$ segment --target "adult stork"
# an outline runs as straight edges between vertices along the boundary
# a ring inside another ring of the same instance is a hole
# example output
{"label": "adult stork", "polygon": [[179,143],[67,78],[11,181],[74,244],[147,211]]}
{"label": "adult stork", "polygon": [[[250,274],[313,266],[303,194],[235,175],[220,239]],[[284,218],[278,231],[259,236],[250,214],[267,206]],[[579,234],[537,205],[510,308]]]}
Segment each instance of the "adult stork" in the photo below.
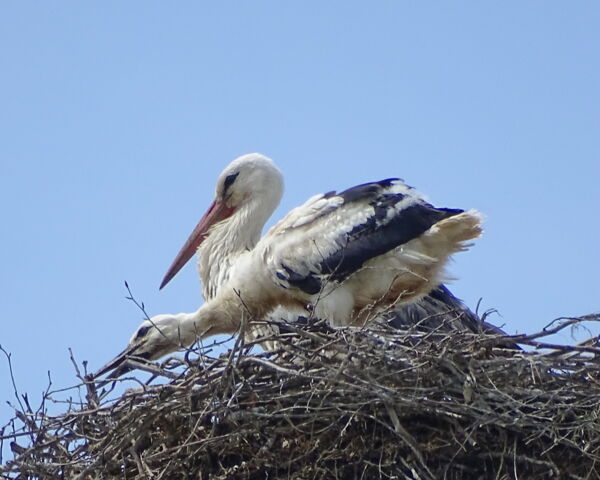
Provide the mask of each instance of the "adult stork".
{"label": "adult stork", "polygon": [[268,158],[258,154],[250,154],[237,159],[225,169],[218,181],[215,200],[199,223],[173,263],[160,287],[166,284],[199,248],[199,268],[207,301],[197,312],[172,315],[159,315],[143,323],[134,334],[127,349],[97,374],[118,366],[127,355],[155,359],[193,343],[197,339],[220,333],[235,333],[244,317],[261,320],[278,308],[306,309],[308,305],[316,317],[328,319],[333,325],[361,325],[391,306],[416,301],[441,283],[445,264],[452,254],[466,249],[469,242],[481,235],[480,216],[476,211],[432,207],[414,190],[398,179],[389,179],[355,186],[340,193],[330,192],[314,196],[303,205],[291,211],[260,240],[260,231],[282,196],[283,180],[280,172]]}

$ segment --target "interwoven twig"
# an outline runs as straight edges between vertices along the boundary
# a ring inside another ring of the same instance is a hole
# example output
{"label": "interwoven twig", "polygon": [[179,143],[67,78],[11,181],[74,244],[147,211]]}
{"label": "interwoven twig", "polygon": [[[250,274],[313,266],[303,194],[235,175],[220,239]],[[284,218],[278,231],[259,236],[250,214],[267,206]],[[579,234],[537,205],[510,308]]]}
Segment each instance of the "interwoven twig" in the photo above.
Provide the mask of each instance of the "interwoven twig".
{"label": "interwoven twig", "polygon": [[150,383],[137,384],[115,400],[88,381],[82,388],[85,399],[62,415],[48,416],[21,406],[2,440],[13,442],[14,459],[0,469],[5,478],[76,479],[259,479],[270,478],[319,479],[398,478],[427,479],[600,478],[600,348],[596,337],[578,345],[563,346],[543,341],[548,335],[586,321],[600,321],[599,315],[563,320],[537,334],[509,337],[525,349],[506,348],[498,336],[392,330],[382,326],[370,330],[332,329],[319,322],[276,337],[281,349],[276,352],[262,352],[248,344],[237,344],[234,350],[216,359],[204,354],[188,355],[186,362],[171,361],[153,368],[154,378]]}

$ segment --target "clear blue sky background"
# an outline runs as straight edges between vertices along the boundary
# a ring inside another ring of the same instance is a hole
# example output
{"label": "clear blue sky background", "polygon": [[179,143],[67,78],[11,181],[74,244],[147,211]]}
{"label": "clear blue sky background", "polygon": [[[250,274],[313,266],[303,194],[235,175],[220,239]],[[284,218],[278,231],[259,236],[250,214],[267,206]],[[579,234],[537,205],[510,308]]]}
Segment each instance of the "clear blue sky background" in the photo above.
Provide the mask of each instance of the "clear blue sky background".
{"label": "clear blue sky background", "polygon": [[[600,74],[600,4],[594,1],[464,2],[365,1],[299,2],[265,1],[243,2],[33,2],[3,2],[0,9],[0,205],[2,217],[0,292],[0,344],[11,352],[18,386],[36,402],[46,385],[48,369],[57,388],[75,383],[67,347],[94,370],[123,348],[142,315],[125,297],[124,279],[151,314],[195,310],[201,301],[196,270],[192,263],[162,292],[157,291],[162,275],[212,197],[216,176],[233,157],[256,150],[272,157],[286,174],[286,194],[276,219],[314,193],[400,175],[441,207],[476,207],[486,214],[486,234],[470,252],[458,255],[450,269],[459,279],[450,287],[472,307],[481,296],[484,308],[497,308],[502,316],[493,320],[510,332],[532,332],[559,316],[584,314],[600,310],[599,286]],[[0,357],[0,426],[12,415],[4,400],[12,400],[7,363]]]}

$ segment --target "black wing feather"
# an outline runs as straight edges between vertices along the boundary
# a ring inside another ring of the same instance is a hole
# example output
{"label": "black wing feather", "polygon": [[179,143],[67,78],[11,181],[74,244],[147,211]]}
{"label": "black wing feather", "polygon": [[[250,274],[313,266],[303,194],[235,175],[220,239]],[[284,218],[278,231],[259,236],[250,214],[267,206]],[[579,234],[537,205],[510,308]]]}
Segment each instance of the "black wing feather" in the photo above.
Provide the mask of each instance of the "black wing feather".
{"label": "black wing feather", "polygon": [[364,223],[356,226],[347,234],[347,245],[322,261],[320,266],[323,273],[330,274],[333,280],[341,281],[363,266],[366,261],[385,253],[420,236],[435,224],[444,219],[464,212],[459,209],[436,208],[426,203],[418,203],[401,210],[392,217],[388,218],[389,209],[401,200],[401,195],[386,195],[375,204],[375,214]]}

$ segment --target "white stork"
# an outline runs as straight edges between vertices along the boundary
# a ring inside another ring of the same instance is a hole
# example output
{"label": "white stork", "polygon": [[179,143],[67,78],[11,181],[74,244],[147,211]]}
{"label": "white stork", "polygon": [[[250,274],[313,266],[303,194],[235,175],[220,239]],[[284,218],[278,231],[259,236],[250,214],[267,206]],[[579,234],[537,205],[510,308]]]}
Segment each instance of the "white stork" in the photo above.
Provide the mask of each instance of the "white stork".
{"label": "white stork", "polygon": [[117,367],[130,355],[148,359],[156,359],[210,335],[237,332],[243,318],[263,319],[277,308],[312,309],[316,317],[329,319],[333,325],[361,325],[382,310],[397,304],[413,302],[437,287],[443,279],[443,268],[452,254],[466,249],[469,242],[481,235],[479,212],[433,207],[413,189],[398,179],[388,179],[356,186],[339,193],[331,192],[314,196],[303,205],[291,211],[259,241],[263,225],[279,203],[283,190],[283,178],[272,162],[258,153],[239,157],[225,169],[218,180],[215,200],[194,230],[167,273],[160,288],[166,284],[200,247],[199,269],[207,302],[194,313],[158,315],[144,322],[133,335],[128,348],[99,372],[95,376]]}

